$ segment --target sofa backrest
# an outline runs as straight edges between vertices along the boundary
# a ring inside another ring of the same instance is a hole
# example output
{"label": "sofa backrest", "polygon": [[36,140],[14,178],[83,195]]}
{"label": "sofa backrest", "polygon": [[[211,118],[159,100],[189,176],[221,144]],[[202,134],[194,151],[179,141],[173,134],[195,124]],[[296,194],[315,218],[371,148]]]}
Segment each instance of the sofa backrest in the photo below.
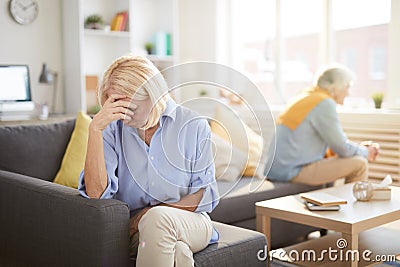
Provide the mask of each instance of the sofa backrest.
{"label": "sofa backrest", "polygon": [[5,126],[0,126],[0,169],[18,173],[38,178],[49,181],[53,181],[60,167],[63,156],[75,125],[75,120],[71,119],[53,123],[32,124]]}

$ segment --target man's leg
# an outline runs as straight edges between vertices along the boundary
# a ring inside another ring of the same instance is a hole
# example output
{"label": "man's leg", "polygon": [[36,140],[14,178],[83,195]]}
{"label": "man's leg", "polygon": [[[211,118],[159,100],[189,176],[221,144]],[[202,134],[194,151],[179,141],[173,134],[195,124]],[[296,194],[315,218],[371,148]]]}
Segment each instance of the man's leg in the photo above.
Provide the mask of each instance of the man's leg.
{"label": "man's leg", "polygon": [[138,226],[139,230],[139,243],[137,259],[137,267],[154,266],[174,266],[175,261],[177,267],[182,266],[194,266],[194,263],[192,254],[205,248],[209,243],[212,233],[212,225],[210,220],[201,214],[170,207],[159,206],[150,209],[141,219]]}
{"label": "man's leg", "polygon": [[292,182],[297,183],[301,183],[311,185],[321,185],[333,182],[338,179],[345,177],[347,183],[364,180],[367,180],[368,174],[368,161],[364,157],[358,156],[346,158],[330,158],[321,160],[310,164],[303,167],[299,174],[292,179]]}

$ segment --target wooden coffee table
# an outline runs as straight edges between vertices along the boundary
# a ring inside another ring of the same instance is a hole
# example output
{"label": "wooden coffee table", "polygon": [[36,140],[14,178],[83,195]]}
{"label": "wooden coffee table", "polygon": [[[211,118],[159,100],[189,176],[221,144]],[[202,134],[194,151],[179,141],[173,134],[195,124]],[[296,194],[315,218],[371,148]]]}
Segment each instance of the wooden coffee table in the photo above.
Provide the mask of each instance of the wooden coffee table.
{"label": "wooden coffee table", "polygon": [[[355,251],[359,250],[359,234],[364,231],[395,221],[400,219],[400,188],[391,186],[392,190],[391,200],[375,200],[367,202],[357,201],[353,196],[352,189],[354,184],[347,184],[343,186],[316,190],[346,199],[349,203],[341,206],[341,211],[308,211],[299,195],[294,195],[277,198],[259,202],[256,203],[256,216],[257,230],[267,235],[268,243],[271,244],[271,218],[274,218],[340,232],[342,237],[347,243],[344,249]],[[358,261],[351,261],[345,264],[351,266],[358,266]]]}

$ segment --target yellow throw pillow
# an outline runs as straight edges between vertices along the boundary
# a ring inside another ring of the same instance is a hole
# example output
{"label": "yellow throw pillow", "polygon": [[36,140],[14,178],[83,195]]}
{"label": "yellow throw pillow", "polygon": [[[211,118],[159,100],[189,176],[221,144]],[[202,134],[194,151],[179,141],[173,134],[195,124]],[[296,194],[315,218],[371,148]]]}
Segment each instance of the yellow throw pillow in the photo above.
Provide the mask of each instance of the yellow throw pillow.
{"label": "yellow throw pillow", "polygon": [[215,121],[211,121],[211,131],[223,138],[236,147],[248,155],[247,163],[242,176],[251,176],[263,178],[262,170],[263,162],[261,162],[263,150],[263,138],[247,126],[239,117],[235,112],[228,107],[224,106],[223,107],[219,106],[216,111],[215,116]]}
{"label": "yellow throw pillow", "polygon": [[89,115],[82,113],[84,112],[79,112],[76,120],[75,127],[73,131],[65,153],[62,162],[61,166],[55,178],[54,182],[63,185],[75,188],[79,187],[78,186],[78,182],[80,173],[84,166],[86,155],[87,146],[88,138],[88,130],[91,119]]}

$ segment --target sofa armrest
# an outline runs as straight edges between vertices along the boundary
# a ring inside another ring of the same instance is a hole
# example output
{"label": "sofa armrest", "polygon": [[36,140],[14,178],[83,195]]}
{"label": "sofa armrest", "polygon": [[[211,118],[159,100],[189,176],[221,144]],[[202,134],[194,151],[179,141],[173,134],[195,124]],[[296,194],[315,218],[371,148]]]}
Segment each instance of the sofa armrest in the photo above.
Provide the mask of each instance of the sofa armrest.
{"label": "sofa armrest", "polygon": [[87,199],[80,196],[77,190],[42,180],[18,174],[0,170],[0,266],[116,266],[127,266],[129,259],[129,208],[125,203],[112,199],[103,200],[95,199]]}

